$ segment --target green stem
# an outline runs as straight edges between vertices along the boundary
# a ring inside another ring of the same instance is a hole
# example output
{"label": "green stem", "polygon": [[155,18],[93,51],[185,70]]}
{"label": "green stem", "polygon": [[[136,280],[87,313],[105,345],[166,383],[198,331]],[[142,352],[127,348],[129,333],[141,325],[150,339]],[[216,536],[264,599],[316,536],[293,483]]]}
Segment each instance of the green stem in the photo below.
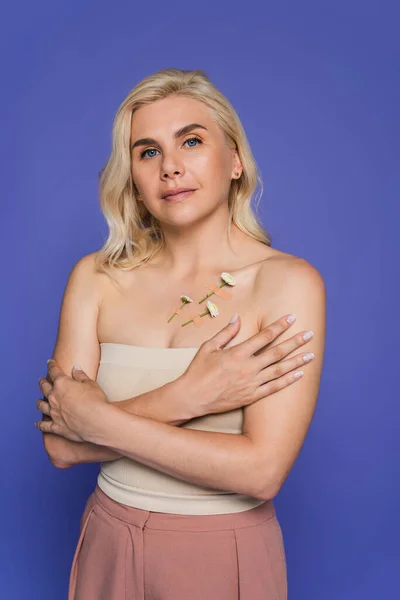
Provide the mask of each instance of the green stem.
{"label": "green stem", "polygon": [[[210,292],[212,293],[205,295],[207,296],[198,302],[200,303],[204,302],[207,298],[214,294],[214,292]],[[224,282],[218,286],[221,288],[226,285],[227,285],[226,282]]]}
{"label": "green stem", "polygon": [[[203,313],[198,316],[202,317],[206,315],[209,314],[209,311],[207,311]],[[193,319],[190,320],[186,322],[187,323],[182,324],[182,327],[194,321],[193,320]]]}
{"label": "green stem", "polygon": [[[176,311],[168,320],[167,322],[169,323],[173,318],[173,317],[177,315]],[[180,308],[180,309],[184,308],[182,307],[187,303],[185,302],[184,301]]]}
{"label": "green stem", "polygon": [[214,292],[210,292],[212,293],[206,295],[203,299],[199,301],[199,304],[203,302],[207,299],[214,294]]}

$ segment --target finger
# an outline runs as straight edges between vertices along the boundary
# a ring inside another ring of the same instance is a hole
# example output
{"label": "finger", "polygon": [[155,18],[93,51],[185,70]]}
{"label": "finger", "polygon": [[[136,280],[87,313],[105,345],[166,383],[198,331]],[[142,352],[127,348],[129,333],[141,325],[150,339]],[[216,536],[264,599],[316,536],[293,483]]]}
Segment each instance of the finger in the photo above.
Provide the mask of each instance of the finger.
{"label": "finger", "polygon": [[82,369],[79,365],[75,364],[74,363],[72,370],[72,378],[78,381],[83,382],[91,379]]}
{"label": "finger", "polygon": [[39,411],[46,415],[50,415],[50,406],[48,402],[42,399],[38,399],[36,403],[37,407]]}
{"label": "finger", "polygon": [[269,381],[275,380],[282,377],[287,374],[300,368],[304,365],[313,360],[315,356],[313,353],[304,353],[302,352],[288,359],[280,361],[261,370],[256,380],[261,385]]}
{"label": "finger", "polygon": [[[282,360],[286,356],[296,349],[309,342],[313,336],[313,332],[302,331],[281,343],[269,348],[263,349],[255,358],[260,369]],[[311,334],[307,337],[304,337],[306,334]]]}
{"label": "finger", "polygon": [[221,349],[237,334],[239,330],[241,325],[240,316],[238,315],[236,320],[232,323],[228,323],[226,326],[215,335],[207,340],[203,344],[208,347],[214,349]]}
{"label": "finger", "polygon": [[48,375],[50,379],[50,382],[54,382],[55,378],[58,376],[65,375],[64,371],[59,367],[57,362],[53,359],[49,359],[48,364]]}
{"label": "finger", "polygon": [[39,421],[35,422],[35,425],[40,431],[48,433],[54,433],[54,422],[51,420],[47,421]]}
{"label": "finger", "polygon": [[[268,382],[260,386],[259,387],[256,392],[253,401],[256,401],[260,399],[268,396],[282,389],[291,385],[300,379],[304,375],[304,371],[297,368],[295,371],[292,371],[283,376]],[[295,374],[299,374],[298,378]]]}
{"label": "finger", "polygon": [[[257,333],[234,347],[237,350],[243,351],[246,356],[250,356],[262,348],[269,344],[290,327],[295,322],[296,315],[288,315],[290,314],[284,316],[262,329]],[[288,321],[289,317],[291,317],[292,321]]]}
{"label": "finger", "polygon": [[41,391],[42,394],[47,398],[53,387],[53,386],[47,379],[41,378],[40,378],[38,384],[39,382],[39,387]]}

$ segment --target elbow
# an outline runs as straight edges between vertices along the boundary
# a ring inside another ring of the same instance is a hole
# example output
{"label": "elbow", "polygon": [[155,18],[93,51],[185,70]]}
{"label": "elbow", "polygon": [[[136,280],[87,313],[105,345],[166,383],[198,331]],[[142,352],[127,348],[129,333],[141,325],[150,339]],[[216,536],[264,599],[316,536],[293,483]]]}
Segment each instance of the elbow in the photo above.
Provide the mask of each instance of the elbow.
{"label": "elbow", "polygon": [[71,467],[72,465],[65,457],[61,455],[58,439],[54,437],[54,435],[50,433],[43,433],[43,439],[45,450],[47,454],[50,461],[55,468],[60,469],[65,469]]}
{"label": "elbow", "polygon": [[254,497],[261,500],[271,500],[275,498],[279,492],[281,485],[278,477],[274,476],[266,476],[264,471],[261,476],[258,471],[257,476]]}
{"label": "elbow", "polygon": [[66,463],[54,462],[52,461],[53,466],[57,468],[58,469],[66,469],[71,467],[72,465]]}
{"label": "elbow", "polygon": [[276,487],[272,486],[265,486],[261,489],[261,491],[259,487],[253,495],[253,497],[254,497],[258,499],[267,501],[268,500],[272,500],[277,495],[278,491]]}

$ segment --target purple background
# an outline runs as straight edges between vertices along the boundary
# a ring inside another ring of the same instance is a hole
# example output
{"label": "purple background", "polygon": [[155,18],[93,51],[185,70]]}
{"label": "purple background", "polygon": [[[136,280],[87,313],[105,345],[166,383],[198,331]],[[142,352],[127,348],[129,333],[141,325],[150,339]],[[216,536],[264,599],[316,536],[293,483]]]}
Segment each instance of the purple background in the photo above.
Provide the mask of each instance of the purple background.
{"label": "purple background", "polygon": [[398,595],[399,540],[399,397],[397,384],[399,316],[397,287],[399,243],[395,236],[399,228],[399,15],[395,5],[384,2],[294,2],[264,3],[172,2],[36,1],[24,1],[4,8],[0,28],[1,65],[1,235],[2,253],[1,336],[3,424],[1,438],[1,596],[10,600],[52,600],[66,598],[69,573],[83,507],[96,482],[99,464],[81,465],[65,471],[55,469],[49,461],[34,422],[41,417],[34,403],[41,394],[37,383],[54,348],[61,299],[70,270],[78,259],[102,246],[107,229],[98,205],[98,172],[109,156],[112,120],[121,101],[140,79],[164,67],[202,68],[238,110],[265,183],[260,214],[276,248],[304,257],[321,271],[327,285],[327,336],[324,368],[316,414],[300,456],[274,503],[284,534],[288,565],[289,600],[385,600]]}

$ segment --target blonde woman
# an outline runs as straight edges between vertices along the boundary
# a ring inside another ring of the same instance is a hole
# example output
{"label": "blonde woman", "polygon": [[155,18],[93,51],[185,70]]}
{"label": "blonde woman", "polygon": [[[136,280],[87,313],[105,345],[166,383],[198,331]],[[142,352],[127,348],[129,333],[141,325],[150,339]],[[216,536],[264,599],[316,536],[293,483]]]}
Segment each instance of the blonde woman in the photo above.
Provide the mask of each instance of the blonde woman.
{"label": "blonde woman", "polygon": [[97,484],[85,507],[70,576],[69,600],[157,599],[162,600],[285,600],[287,596],[286,558],[281,528],[272,503],[297,459],[315,411],[323,361],[325,330],[325,287],[321,274],[307,260],[276,250],[250,205],[261,179],[237,113],[202,70],[166,69],[144,79],[126,96],[115,116],[111,156],[100,174],[100,204],[110,229],[103,248],[82,258],[73,268],[64,293],[56,345],[46,376],[39,383],[43,398],[37,402],[44,419],[38,422],[49,457],[59,469],[86,462],[101,462]]}

